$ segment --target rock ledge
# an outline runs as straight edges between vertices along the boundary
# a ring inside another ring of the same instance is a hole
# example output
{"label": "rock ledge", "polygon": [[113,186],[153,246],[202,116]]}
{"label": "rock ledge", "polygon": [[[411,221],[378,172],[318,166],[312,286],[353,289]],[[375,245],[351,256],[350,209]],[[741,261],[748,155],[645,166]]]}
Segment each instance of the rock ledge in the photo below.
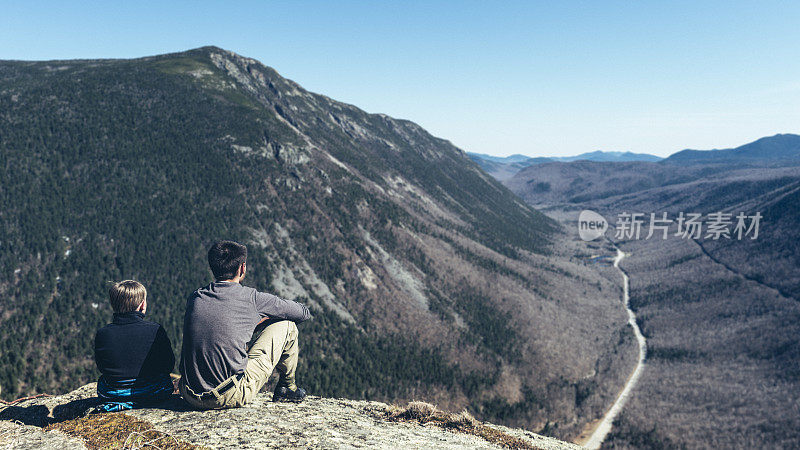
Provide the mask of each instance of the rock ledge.
{"label": "rock ledge", "polygon": [[[449,430],[434,425],[388,420],[387,414],[391,406],[378,402],[310,397],[301,404],[271,403],[271,393],[262,393],[247,407],[236,409],[208,411],[194,411],[177,396],[155,408],[144,408],[123,413],[152,424],[156,430],[188,443],[210,448],[477,448],[495,449],[500,447],[477,436]],[[94,382],[65,395],[27,400],[0,410],[0,448],[43,448],[60,449],[85,448],[83,440],[55,431],[44,431],[40,427],[80,417],[97,402]],[[580,449],[575,445],[522,430],[484,424],[521,440],[534,448],[547,449]]]}

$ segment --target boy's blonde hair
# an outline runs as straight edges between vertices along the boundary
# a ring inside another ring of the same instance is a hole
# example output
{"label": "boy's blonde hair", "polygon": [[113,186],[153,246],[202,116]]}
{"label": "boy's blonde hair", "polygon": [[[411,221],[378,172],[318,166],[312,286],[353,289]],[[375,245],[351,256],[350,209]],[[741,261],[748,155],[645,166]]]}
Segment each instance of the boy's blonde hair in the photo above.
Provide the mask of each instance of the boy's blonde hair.
{"label": "boy's blonde hair", "polygon": [[147,292],[144,286],[136,280],[125,280],[113,284],[109,290],[109,299],[114,312],[119,313],[134,311],[146,300]]}

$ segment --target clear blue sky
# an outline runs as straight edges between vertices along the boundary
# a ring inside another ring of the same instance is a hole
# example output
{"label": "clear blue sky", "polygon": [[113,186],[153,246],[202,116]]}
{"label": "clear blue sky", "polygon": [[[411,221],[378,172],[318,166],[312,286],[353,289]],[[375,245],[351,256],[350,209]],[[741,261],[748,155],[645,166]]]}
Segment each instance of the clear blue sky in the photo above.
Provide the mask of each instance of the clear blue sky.
{"label": "clear blue sky", "polygon": [[685,148],[730,148],[775,133],[800,133],[800,2],[622,1],[499,1],[396,1],[343,1],[121,2],[0,1],[0,59],[128,58],[216,45],[259,60],[307,88],[364,109],[414,121],[465,150],[492,154],[567,155],[596,150],[626,150],[664,155]]}

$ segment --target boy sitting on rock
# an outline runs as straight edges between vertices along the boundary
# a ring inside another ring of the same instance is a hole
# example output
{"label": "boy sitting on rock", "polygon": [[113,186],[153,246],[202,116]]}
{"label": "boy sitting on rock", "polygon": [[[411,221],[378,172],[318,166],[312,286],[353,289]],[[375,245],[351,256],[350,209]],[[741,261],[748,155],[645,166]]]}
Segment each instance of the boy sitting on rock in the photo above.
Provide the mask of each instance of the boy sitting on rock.
{"label": "boy sitting on rock", "polygon": [[94,412],[114,412],[157,403],[168,398],[173,393],[173,384],[170,376],[175,360],[170,341],[163,327],[157,323],[143,320],[147,309],[147,292],[142,284],[133,280],[126,280],[114,284],[109,290],[109,300],[114,311],[113,322],[97,331],[95,339],[95,360],[101,375],[97,384],[97,393],[102,402]]}

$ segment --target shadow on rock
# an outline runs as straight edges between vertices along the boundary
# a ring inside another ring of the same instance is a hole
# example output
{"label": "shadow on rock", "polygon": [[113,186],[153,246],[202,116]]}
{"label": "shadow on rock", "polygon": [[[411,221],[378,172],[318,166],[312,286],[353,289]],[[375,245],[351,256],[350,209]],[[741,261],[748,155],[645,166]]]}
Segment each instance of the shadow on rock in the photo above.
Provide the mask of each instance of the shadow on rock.
{"label": "shadow on rock", "polygon": [[179,395],[173,394],[166,400],[162,402],[152,405],[141,407],[136,409],[160,409],[167,410],[175,412],[182,412],[197,411],[189,404]]}
{"label": "shadow on rock", "polygon": [[[0,420],[17,421],[27,425],[42,427],[52,424],[83,417],[89,414],[94,408],[102,403],[98,397],[86,397],[72,400],[63,404],[57,404],[51,407],[46,404],[36,404],[24,406],[8,406],[0,412]],[[175,412],[196,411],[178,395],[173,395],[163,402],[138,408],[136,409],[167,410]]]}
{"label": "shadow on rock", "polygon": [[0,411],[0,420],[18,421],[26,425],[31,425],[39,427],[43,427],[50,423],[49,410],[45,405],[32,405],[27,407],[15,406],[10,406]]}
{"label": "shadow on rock", "polygon": [[82,417],[88,414],[93,408],[101,403],[100,399],[96,397],[89,397],[91,398],[76,399],[64,404],[57,405],[53,408],[52,415],[50,419],[50,423],[55,423]]}

